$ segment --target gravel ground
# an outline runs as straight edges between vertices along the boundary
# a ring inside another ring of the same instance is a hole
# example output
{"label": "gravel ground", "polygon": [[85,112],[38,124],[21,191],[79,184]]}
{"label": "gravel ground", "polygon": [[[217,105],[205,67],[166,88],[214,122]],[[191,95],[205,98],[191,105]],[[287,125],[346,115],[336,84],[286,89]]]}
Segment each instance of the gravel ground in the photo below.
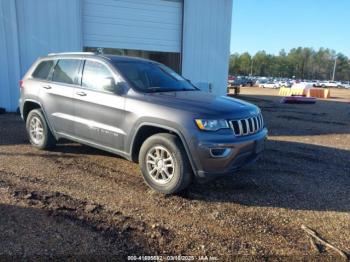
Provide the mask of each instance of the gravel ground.
{"label": "gravel ground", "polygon": [[229,177],[222,178],[205,184],[195,183],[186,191],[178,195],[165,197],[152,191],[144,184],[137,165],[116,156],[75,143],[61,142],[53,151],[38,151],[28,144],[23,123],[18,115],[0,115],[0,257],[14,256],[18,258],[57,257],[102,257],[123,260],[129,255],[173,255],[206,256],[220,260],[230,260],[234,257],[246,260],[256,259],[331,260],[340,256],[328,249],[322,248],[320,253],[314,251],[306,234],[299,227],[304,224],[315,230],[326,240],[350,254],[350,90],[332,90],[333,99],[317,101],[316,105],[289,105],[279,103],[278,91],[253,88],[243,88],[240,97],[257,104],[261,107],[270,132],[265,152],[258,162]]}

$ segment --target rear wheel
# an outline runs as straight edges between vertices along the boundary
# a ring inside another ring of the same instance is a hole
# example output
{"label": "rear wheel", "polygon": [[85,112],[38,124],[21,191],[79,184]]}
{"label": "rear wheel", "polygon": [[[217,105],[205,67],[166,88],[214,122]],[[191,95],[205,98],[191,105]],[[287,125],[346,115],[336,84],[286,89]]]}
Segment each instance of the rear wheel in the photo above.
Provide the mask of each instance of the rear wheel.
{"label": "rear wheel", "polygon": [[30,143],[34,146],[40,149],[46,149],[54,147],[56,143],[56,141],[49,128],[46,121],[43,113],[41,109],[35,109],[31,111],[30,111],[27,118],[26,123],[26,127]]}
{"label": "rear wheel", "polygon": [[165,133],[161,133],[152,136],[145,140],[145,141],[141,147],[139,155],[139,162],[142,174],[145,181],[152,189],[165,194],[171,194],[176,193],[186,188],[190,184],[192,177],[191,170],[187,156],[182,144],[178,137],[174,135]]}

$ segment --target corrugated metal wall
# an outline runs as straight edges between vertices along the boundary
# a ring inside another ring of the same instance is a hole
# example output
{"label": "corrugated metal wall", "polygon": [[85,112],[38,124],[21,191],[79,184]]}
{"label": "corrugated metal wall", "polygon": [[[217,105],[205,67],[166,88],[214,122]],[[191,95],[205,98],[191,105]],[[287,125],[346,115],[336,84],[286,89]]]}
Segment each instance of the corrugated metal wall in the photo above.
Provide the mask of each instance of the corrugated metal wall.
{"label": "corrugated metal wall", "polygon": [[208,89],[208,84],[212,84],[213,93],[222,95],[226,93],[228,72],[228,66],[230,42],[231,19],[232,5],[232,0],[184,0],[184,24],[183,47],[183,75],[194,83],[198,84],[203,89]]}
{"label": "corrugated metal wall", "polygon": [[181,52],[182,14],[182,0],[176,0],[169,1],[161,0],[121,0],[117,1],[111,0],[83,0],[83,24],[84,46],[91,47],[104,47],[153,51]]}
{"label": "corrugated metal wall", "polygon": [[8,111],[15,111],[18,106],[18,101],[19,91],[18,82],[38,56],[46,55],[51,52],[74,51],[82,51],[81,5],[80,0],[0,0],[0,80],[0,107],[4,107]]}
{"label": "corrugated metal wall", "polygon": [[0,107],[13,111],[17,109],[19,90],[18,85],[18,81],[20,78],[19,53],[18,48],[17,29],[16,16],[16,10],[15,1],[4,0],[0,0]]}
{"label": "corrugated metal wall", "polygon": [[37,57],[53,52],[82,51],[81,8],[80,0],[16,0],[18,27],[18,33],[20,44],[21,70],[22,74],[25,73]]}
{"label": "corrugated metal wall", "polygon": [[[18,87],[18,81],[37,57],[51,52],[72,51],[81,51],[83,45],[94,46],[161,51],[180,52],[181,48],[182,2],[181,0],[87,0],[0,0],[0,107],[4,107],[9,111],[16,111],[19,92]],[[232,0],[184,0],[183,51],[182,71],[184,76],[190,79],[205,90],[211,82],[214,94],[225,94],[227,81],[231,20]],[[96,3],[101,3],[108,8],[99,9]]]}

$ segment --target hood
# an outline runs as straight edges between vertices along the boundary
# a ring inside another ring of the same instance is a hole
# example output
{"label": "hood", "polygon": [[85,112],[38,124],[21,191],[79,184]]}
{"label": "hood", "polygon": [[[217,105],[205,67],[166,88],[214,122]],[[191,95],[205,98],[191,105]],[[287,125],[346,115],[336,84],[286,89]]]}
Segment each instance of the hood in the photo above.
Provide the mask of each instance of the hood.
{"label": "hood", "polygon": [[258,107],[250,103],[237,99],[225,96],[217,96],[206,92],[200,91],[178,91],[176,92],[165,92],[153,93],[145,94],[148,101],[155,104],[171,107],[185,111],[189,111],[196,114],[201,115],[207,115],[214,116],[218,115],[223,116],[235,116],[233,115],[241,116],[245,116],[253,114],[256,114],[260,111]]}

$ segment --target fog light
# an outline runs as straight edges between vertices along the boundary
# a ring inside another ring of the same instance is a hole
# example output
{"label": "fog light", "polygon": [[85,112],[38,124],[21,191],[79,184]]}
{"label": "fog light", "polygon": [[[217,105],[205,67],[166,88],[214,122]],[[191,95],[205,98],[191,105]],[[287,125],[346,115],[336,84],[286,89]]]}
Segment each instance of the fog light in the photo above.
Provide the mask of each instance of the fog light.
{"label": "fog light", "polygon": [[225,157],[229,155],[228,154],[232,151],[231,150],[230,148],[212,148],[211,150],[210,148],[210,153],[212,157],[219,158]]}

